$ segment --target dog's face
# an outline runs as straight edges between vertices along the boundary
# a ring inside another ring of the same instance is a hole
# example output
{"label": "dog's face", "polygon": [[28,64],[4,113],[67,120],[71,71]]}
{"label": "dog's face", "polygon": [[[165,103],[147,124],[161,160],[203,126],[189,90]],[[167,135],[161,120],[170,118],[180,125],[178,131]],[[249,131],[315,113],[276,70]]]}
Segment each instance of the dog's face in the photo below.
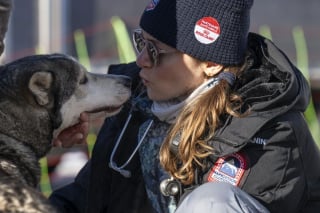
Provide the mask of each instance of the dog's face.
{"label": "dog's face", "polygon": [[51,147],[51,143],[53,134],[57,135],[61,130],[78,122],[79,116],[81,112],[94,112],[105,111],[107,116],[113,115],[120,111],[122,104],[127,101],[130,95],[130,79],[124,76],[119,76],[96,74],[89,73],[75,60],[70,57],[60,54],[52,54],[50,55],[41,55],[29,56],[10,63],[0,68],[0,117],[1,121],[0,128],[1,132],[26,143],[34,150],[39,158],[45,155]]}
{"label": "dog's face", "polygon": [[130,91],[131,82],[130,78],[123,76],[112,75],[102,74],[97,74],[88,72],[82,67],[80,67],[73,93],[68,98],[64,100],[60,110],[62,121],[61,125],[54,131],[54,136],[57,136],[59,132],[65,128],[74,124],[78,122],[80,113],[83,112],[93,113],[104,112],[104,115],[107,117],[117,114],[121,109],[123,104],[127,101],[130,96]]}

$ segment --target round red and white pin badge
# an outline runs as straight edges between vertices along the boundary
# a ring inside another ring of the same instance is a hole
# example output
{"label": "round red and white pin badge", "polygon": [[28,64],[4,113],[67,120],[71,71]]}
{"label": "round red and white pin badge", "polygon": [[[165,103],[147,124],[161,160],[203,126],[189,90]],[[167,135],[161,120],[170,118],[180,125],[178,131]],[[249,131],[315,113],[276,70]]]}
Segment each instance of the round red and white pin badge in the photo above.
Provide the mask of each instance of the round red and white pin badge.
{"label": "round red and white pin badge", "polygon": [[215,18],[211,17],[203,17],[197,21],[194,30],[194,34],[196,39],[201,43],[206,44],[210,44],[216,41],[220,34],[220,27],[219,23]]}

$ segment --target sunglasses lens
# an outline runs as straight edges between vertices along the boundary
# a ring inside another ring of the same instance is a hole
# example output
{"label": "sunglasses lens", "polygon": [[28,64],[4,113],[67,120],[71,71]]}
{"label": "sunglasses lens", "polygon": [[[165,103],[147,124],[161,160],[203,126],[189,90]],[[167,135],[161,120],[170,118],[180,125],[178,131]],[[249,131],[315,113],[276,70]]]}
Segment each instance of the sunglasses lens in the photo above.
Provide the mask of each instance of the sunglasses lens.
{"label": "sunglasses lens", "polygon": [[158,50],[155,45],[151,42],[148,42],[147,49],[149,56],[149,57],[151,60],[153,64],[157,64],[158,54]]}
{"label": "sunglasses lens", "polygon": [[140,31],[139,33],[138,31],[133,33],[133,39],[134,45],[138,53],[141,53],[145,47],[147,48],[147,52],[149,57],[151,61],[154,65],[157,63],[158,55],[158,50],[156,46],[150,41],[145,40]]}
{"label": "sunglasses lens", "polygon": [[141,53],[143,49],[144,48],[146,43],[144,39],[140,33],[138,32],[134,32],[133,36],[134,40],[134,44],[136,49],[139,53]]}

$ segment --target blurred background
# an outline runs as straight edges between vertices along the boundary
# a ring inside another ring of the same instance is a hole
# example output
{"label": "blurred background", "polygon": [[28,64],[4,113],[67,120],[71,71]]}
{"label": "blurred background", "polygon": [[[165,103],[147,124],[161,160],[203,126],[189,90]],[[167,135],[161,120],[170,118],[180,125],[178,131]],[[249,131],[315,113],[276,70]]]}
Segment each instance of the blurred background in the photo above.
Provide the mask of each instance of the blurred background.
{"label": "blurred background", "polygon": [[[139,17],[149,0],[13,0],[13,8],[5,43],[5,51],[1,58],[1,63],[6,63],[24,56],[33,54],[61,52],[71,55],[78,59],[92,72],[106,72],[110,64],[135,60],[135,55],[128,58],[122,56],[133,52],[129,39],[132,30],[138,27]],[[315,118],[317,122],[315,131],[319,132],[317,119],[320,115],[320,27],[319,0],[276,0],[260,1],[256,0],[251,13],[251,31],[262,34],[271,39],[282,49],[298,68],[302,70],[309,79],[312,90],[314,113],[311,117]],[[88,138],[88,146],[76,146],[71,149],[54,148],[47,158],[41,161],[43,169],[42,190],[48,195],[51,190],[69,182],[79,170],[90,156],[91,150],[97,133],[104,118],[92,121],[90,134]]]}

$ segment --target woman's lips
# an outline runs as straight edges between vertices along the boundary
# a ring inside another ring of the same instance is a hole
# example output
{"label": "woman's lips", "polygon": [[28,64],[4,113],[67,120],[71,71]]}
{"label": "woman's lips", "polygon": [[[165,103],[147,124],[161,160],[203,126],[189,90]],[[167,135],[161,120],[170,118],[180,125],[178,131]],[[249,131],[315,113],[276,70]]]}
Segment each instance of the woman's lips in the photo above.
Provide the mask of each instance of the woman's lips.
{"label": "woman's lips", "polygon": [[149,81],[143,78],[142,79],[142,82],[146,87],[149,83]]}

